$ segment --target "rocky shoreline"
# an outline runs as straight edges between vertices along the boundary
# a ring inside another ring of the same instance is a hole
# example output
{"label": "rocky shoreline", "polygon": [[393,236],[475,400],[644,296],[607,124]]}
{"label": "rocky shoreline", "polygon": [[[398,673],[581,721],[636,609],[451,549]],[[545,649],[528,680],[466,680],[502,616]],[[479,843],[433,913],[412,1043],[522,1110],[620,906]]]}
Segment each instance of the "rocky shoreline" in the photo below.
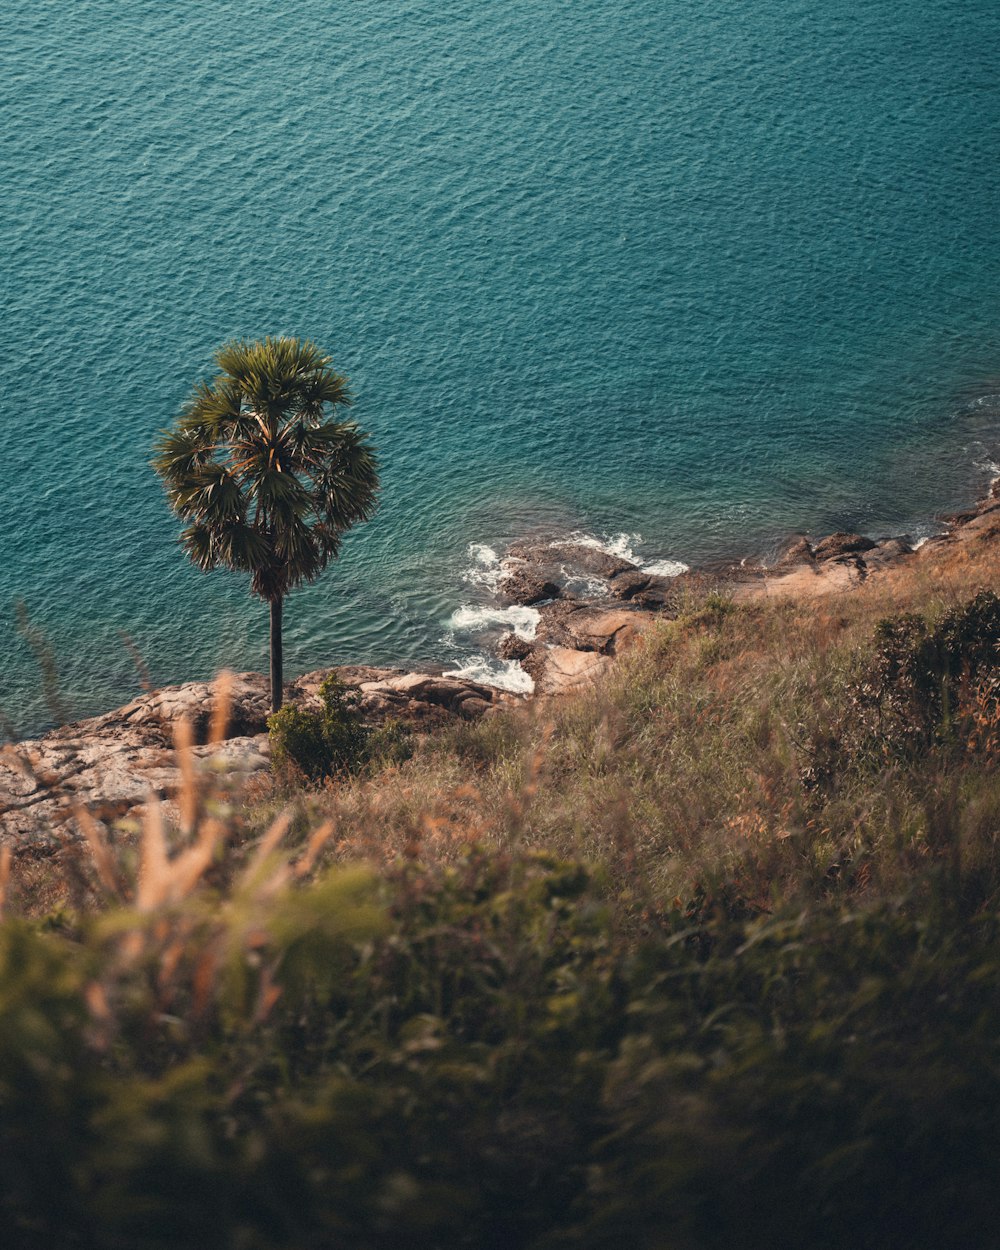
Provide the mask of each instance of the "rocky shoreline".
{"label": "rocky shoreline", "polygon": [[[941,518],[945,531],[916,545],[906,535],[876,540],[857,534],[837,533],[815,542],[798,535],[772,564],[744,562],[662,576],[589,543],[539,539],[513,544],[501,562],[498,596],[504,604],[534,608],[538,618],[533,638],[510,632],[497,644],[500,657],[517,662],[533,679],[536,698],[554,697],[589,686],[659,618],[672,616],[690,597],[716,590],[741,603],[763,598],[807,598],[848,591],[885,570],[947,545],[1000,537],[1000,489],[995,483],[989,496],[972,509]],[[138,811],[151,795],[169,799],[180,781],[173,755],[173,727],[183,717],[192,725],[195,757],[211,757],[217,766],[246,780],[269,769],[266,721],[269,703],[267,678],[260,673],[243,673],[231,678],[224,740],[208,743],[216,696],[214,684],[194,682],[149,692],[112,712],[51,730],[37,738],[3,748],[0,758],[0,840],[23,852],[50,853],[73,836],[73,808],[82,805],[106,825]],[[347,666],[310,672],[287,685],[286,699],[307,704],[316,700],[320,682],[332,672],[358,692],[364,712],[372,722],[397,719],[419,731],[462,720],[474,720],[525,701],[528,696],[510,694],[456,675],[364,666]]]}
{"label": "rocky shoreline", "polygon": [[533,639],[512,632],[499,641],[500,657],[516,661],[533,677],[536,695],[560,694],[591,682],[658,617],[674,615],[687,599],[715,591],[743,604],[757,599],[810,598],[849,591],[875,575],[911,559],[978,538],[994,538],[1000,531],[1000,483],[994,483],[988,496],[971,509],[939,518],[944,531],[916,544],[908,534],[874,539],[855,533],[838,532],[814,541],[805,535],[794,536],[774,562],[747,560],[663,576],[640,568],[636,563],[594,545],[542,539],[512,545],[502,560],[497,592],[506,604],[533,607],[539,616]]}

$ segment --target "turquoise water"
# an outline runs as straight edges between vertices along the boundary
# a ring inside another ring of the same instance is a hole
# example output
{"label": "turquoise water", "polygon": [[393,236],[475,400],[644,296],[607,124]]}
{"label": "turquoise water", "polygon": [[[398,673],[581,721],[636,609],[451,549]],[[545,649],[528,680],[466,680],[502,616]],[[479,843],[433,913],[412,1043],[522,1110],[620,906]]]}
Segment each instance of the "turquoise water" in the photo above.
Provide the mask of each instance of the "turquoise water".
{"label": "turquoise water", "polygon": [[130,697],[139,683],[119,631],[132,637],[159,683],[266,664],[266,611],[234,576],[195,573],[174,546],[175,527],[148,464],[151,444],[226,337],[295,332],[323,343],[354,383],[357,415],[384,453],[383,510],[350,537],[338,566],[287,604],[286,662],[292,671],[343,661],[469,663],[483,643],[453,613],[484,595],[465,579],[471,543],[494,547],[537,527],[627,538],[640,557],[690,562],[766,549],[792,530],[910,530],[975,495],[1000,440],[1000,79],[1000,7],[995,0],[895,0],[689,4],[674,0],[435,0],[272,3],[164,0],[26,0],[3,19],[0,285],[5,339],[0,400],[0,486],[4,539],[0,594],[5,629],[0,704],[22,730],[46,721],[29,649],[13,632],[12,600],[20,595],[52,643],[70,710],[87,714]]}

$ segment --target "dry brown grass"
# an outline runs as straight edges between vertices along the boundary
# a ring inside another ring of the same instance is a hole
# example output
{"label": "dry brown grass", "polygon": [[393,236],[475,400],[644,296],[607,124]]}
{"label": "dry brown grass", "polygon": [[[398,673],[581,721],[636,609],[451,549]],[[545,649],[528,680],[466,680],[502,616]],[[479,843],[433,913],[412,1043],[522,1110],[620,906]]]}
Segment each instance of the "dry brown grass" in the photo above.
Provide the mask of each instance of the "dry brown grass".
{"label": "dry brown grass", "polygon": [[[736,606],[717,596],[691,602],[679,620],[661,622],[593,691],[437,733],[419,741],[413,758],[376,774],[293,790],[275,780],[258,780],[238,796],[222,774],[195,761],[187,724],[174,727],[181,781],[175,804],[165,813],[151,801],[140,828],[124,825],[109,840],[85,811],[76,816],[89,850],[86,868],[70,846],[56,863],[23,861],[9,890],[0,860],[0,896],[11,893],[20,909],[35,912],[91,907],[107,897],[159,908],[220,871],[223,859],[231,872],[254,847],[282,839],[300,851],[299,867],[321,859],[384,864],[409,857],[449,863],[472,843],[498,850],[540,850],[602,864],[613,893],[659,907],[716,879],[740,880],[745,897],[762,910],[789,893],[888,890],[910,868],[938,852],[943,794],[954,805],[948,819],[971,856],[994,863],[992,815],[1000,806],[991,775],[1000,745],[993,692],[969,692],[970,756],[957,775],[937,763],[860,778],[820,796],[802,784],[812,739],[836,722],[879,619],[912,610],[934,617],[997,583],[992,544],[970,541],[930,553],[870,579],[853,592],[807,601],[758,601]],[[223,675],[212,735],[222,741],[228,694]]]}
{"label": "dry brown grass", "polygon": [[[803,787],[802,773],[811,737],[834,722],[879,620],[894,613],[917,611],[933,618],[997,583],[991,545],[969,542],[918,558],[871,579],[853,592],[811,601],[761,601],[737,607],[714,598],[691,607],[681,619],[662,623],[589,694],[533,707],[506,719],[448,731],[421,744],[413,759],[372,779],[340,781],[294,799],[298,826],[333,818],[338,831],[327,853],[338,858],[386,860],[413,855],[449,860],[472,841],[501,849],[524,847],[597,861],[607,867],[612,889],[668,901],[718,877],[735,875],[758,908],[791,891],[889,889],[911,865],[933,855],[935,795],[941,787],[956,797],[953,818],[969,841],[985,838],[983,811],[993,809],[990,748],[961,770],[957,783],[932,762],[917,770],[895,769],[846,784],[830,795],[816,796]],[[267,819],[284,797],[272,793],[255,795],[255,820]],[[983,723],[979,737],[994,743],[993,728]]]}

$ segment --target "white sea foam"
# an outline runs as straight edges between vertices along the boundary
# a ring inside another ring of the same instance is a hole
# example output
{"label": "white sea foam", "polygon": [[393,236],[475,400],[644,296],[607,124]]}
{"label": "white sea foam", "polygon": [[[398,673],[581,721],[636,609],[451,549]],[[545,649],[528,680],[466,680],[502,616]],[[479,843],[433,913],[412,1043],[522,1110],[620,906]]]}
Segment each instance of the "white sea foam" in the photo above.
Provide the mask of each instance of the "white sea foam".
{"label": "white sea foam", "polygon": [[642,564],[643,571],[648,573],[666,577],[674,577],[689,570],[689,566],[681,561],[666,559],[659,559]]}
{"label": "white sea foam", "polygon": [[607,582],[599,577],[583,575],[571,575],[566,568],[562,565],[561,572],[565,580],[565,589],[571,593],[578,595],[585,599],[596,599],[607,598],[609,594]]}
{"label": "white sea foam", "polygon": [[484,587],[495,594],[498,589],[499,581],[503,571],[499,557],[495,549],[484,543],[471,543],[468,548],[468,554],[473,563],[463,572],[463,580],[468,584]]}
{"label": "white sea foam", "polygon": [[534,608],[518,605],[503,608],[490,606],[461,605],[452,615],[449,621],[449,627],[452,632],[479,633],[491,627],[503,626],[525,640],[533,640],[541,617],[539,612]]}
{"label": "white sea foam", "polygon": [[989,483],[991,488],[1000,478],[1000,465],[992,457],[974,461],[973,463],[975,467],[989,474]]}
{"label": "white sea foam", "polygon": [[445,676],[454,676],[517,693],[530,694],[534,689],[534,682],[516,661],[504,661],[477,654],[473,654],[463,658],[461,667],[446,671]]}
{"label": "white sea foam", "polygon": [[553,546],[570,544],[592,548],[634,563],[647,573],[666,577],[673,577],[687,571],[689,566],[681,561],[666,559],[647,560],[636,552],[636,548],[642,544],[642,535],[637,533],[621,533],[602,539],[584,532],[574,532],[564,539],[553,541]]}
{"label": "white sea foam", "polygon": [[[509,631],[528,641],[534,640],[541,615],[536,608],[520,605],[502,606],[465,603],[457,608],[448,620],[445,642],[449,649],[457,653],[457,662],[446,674],[479,682],[512,692],[528,694],[535,688],[532,679],[514,660],[502,660],[474,650],[476,636],[491,631]],[[642,542],[641,535],[622,533],[605,538],[578,531],[552,542],[553,547],[571,544],[589,547],[632,562],[650,574],[672,577],[687,570],[688,566],[680,561],[665,559],[644,560],[635,550]],[[497,595],[506,566],[495,548],[486,543],[471,543],[468,548],[469,565],[463,572],[463,582],[478,590]],[[602,578],[570,574],[563,569],[567,589],[588,598],[599,598],[607,595],[607,584]]]}
{"label": "white sea foam", "polygon": [[[536,609],[520,605],[502,606],[465,603],[458,607],[449,618],[444,642],[449,649],[458,653],[457,663],[446,675],[460,677],[516,693],[530,694],[534,688],[533,680],[516,661],[503,660],[487,654],[474,651],[476,636],[491,631],[512,632],[526,641],[533,641],[541,616]],[[471,563],[462,576],[467,585],[497,595],[504,569],[497,551],[487,543],[473,543],[467,548]]]}

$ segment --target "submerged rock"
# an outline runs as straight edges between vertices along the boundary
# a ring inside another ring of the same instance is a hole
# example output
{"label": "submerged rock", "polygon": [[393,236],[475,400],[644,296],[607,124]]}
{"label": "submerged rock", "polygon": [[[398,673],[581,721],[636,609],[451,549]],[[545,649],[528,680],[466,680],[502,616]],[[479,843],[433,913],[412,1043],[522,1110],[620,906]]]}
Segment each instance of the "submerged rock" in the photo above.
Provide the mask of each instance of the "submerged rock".
{"label": "submerged rock", "polygon": [[560,578],[589,577],[609,579],[619,573],[639,568],[635,563],[590,544],[567,541],[563,542],[526,542],[513,544],[506,555],[508,559],[521,561],[535,570],[554,571]]}

